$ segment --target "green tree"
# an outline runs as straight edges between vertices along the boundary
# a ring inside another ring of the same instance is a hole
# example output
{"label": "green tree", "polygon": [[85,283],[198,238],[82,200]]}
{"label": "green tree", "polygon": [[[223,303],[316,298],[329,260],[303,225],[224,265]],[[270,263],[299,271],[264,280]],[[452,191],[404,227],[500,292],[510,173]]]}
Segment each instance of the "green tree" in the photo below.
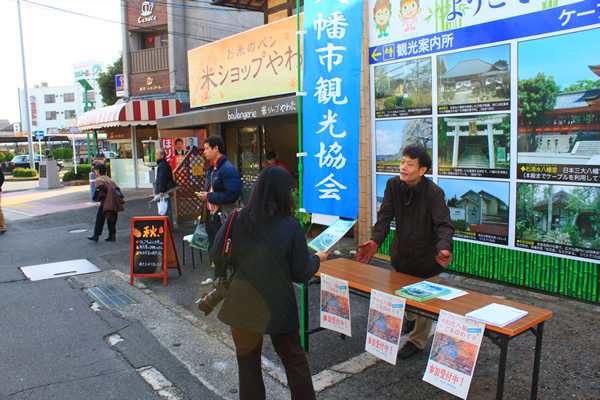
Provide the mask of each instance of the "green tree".
{"label": "green tree", "polygon": [[390,83],[387,68],[387,66],[381,66],[375,68],[375,85],[376,99],[384,98],[390,96],[391,92],[390,87]]}
{"label": "green tree", "polygon": [[123,64],[122,53],[117,60],[111,65],[108,65],[107,72],[100,72],[100,75],[98,79],[98,83],[103,100],[106,105],[112,105],[119,99],[116,95],[116,81],[115,83],[116,75],[123,74]]}
{"label": "green tree", "polygon": [[449,138],[447,134],[451,129],[448,125],[444,118],[438,118],[438,158],[439,162],[444,161],[445,165],[449,158],[448,154],[452,154],[453,148],[453,139]]}
{"label": "green tree", "polygon": [[546,112],[552,111],[555,107],[559,88],[552,77],[546,78],[544,73],[539,73],[536,77],[532,79],[519,80],[518,85],[518,95],[519,105],[518,109],[519,117],[524,119],[527,125],[532,127],[532,131],[530,132],[526,148],[526,151],[535,151],[536,147],[536,129],[547,124]]}
{"label": "green tree", "polygon": [[73,157],[73,151],[69,148],[64,148],[63,151],[63,155],[64,159],[72,159]]}
{"label": "green tree", "polygon": [[595,81],[589,80],[581,80],[577,81],[577,83],[572,85],[565,89],[564,88],[564,92],[569,92],[587,90],[600,89],[600,79]]}

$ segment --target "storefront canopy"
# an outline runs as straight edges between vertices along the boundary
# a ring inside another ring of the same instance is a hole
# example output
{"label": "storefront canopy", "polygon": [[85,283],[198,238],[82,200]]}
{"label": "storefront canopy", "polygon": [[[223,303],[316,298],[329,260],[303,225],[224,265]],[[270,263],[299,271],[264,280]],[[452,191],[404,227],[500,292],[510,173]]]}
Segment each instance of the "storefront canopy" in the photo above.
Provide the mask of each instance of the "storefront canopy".
{"label": "storefront canopy", "polygon": [[169,100],[136,100],[105,107],[87,112],[81,115],[77,121],[77,126],[81,131],[86,130],[99,129],[108,127],[123,126],[150,125],[156,125],[156,120],[159,118],[176,114],[180,112],[181,108],[180,100],[173,99]]}

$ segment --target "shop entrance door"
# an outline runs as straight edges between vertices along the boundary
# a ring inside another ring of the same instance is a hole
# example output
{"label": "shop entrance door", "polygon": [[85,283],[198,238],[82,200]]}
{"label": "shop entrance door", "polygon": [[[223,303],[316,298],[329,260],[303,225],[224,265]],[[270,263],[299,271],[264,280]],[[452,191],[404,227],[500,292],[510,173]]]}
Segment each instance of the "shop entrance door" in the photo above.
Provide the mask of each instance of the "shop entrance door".
{"label": "shop entrance door", "polygon": [[242,127],[237,129],[238,157],[237,163],[243,186],[242,191],[242,202],[247,205],[251,191],[266,160],[264,147],[265,135],[263,126],[255,127]]}

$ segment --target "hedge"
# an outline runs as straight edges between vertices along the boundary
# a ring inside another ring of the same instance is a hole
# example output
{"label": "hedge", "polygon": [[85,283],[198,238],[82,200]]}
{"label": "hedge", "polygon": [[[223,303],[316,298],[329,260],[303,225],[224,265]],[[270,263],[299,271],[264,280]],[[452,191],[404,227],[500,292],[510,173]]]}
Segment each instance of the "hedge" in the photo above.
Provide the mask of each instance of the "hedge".
{"label": "hedge", "polygon": [[13,177],[36,177],[39,175],[38,174],[37,170],[33,169],[15,168],[12,172]]}

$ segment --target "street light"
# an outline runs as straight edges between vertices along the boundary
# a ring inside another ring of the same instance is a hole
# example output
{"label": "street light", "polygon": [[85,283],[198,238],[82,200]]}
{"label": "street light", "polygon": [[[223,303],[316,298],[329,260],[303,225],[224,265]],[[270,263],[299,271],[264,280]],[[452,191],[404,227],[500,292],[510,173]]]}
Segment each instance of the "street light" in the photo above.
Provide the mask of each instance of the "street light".
{"label": "street light", "polygon": [[24,86],[25,102],[27,109],[24,114],[25,118],[25,126],[27,130],[28,138],[28,146],[30,157],[30,168],[35,170],[35,165],[33,153],[33,144],[31,127],[29,114],[30,110],[28,88],[26,74],[25,60],[23,40],[22,26],[21,21],[21,15],[20,2],[21,1],[17,0],[19,23],[20,38],[22,61],[23,76]]}

